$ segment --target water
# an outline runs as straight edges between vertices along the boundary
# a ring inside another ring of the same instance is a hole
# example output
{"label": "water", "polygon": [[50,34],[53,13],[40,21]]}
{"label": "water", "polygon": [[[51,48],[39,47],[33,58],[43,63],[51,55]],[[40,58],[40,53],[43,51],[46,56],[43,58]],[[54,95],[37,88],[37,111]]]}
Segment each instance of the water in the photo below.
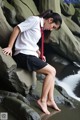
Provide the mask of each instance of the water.
{"label": "water", "polygon": [[80,120],[80,104],[75,108],[69,107],[71,106],[63,105],[58,105],[61,110],[61,112],[59,112],[51,108],[48,108],[48,110],[49,110],[51,114],[49,115],[44,114],[40,109],[34,100],[33,102],[32,100],[31,104],[34,109],[38,112],[41,117],[41,120]]}
{"label": "water", "polygon": [[51,116],[50,118],[44,120],[80,120],[80,106],[79,106],[76,108],[75,109],[67,107],[68,106],[61,106],[61,112],[57,113],[56,114]]}
{"label": "water", "polygon": [[[31,105],[34,110],[35,108],[35,111],[37,111],[41,117],[41,120],[80,120],[80,103],[76,101],[76,104],[73,104],[76,106],[74,108],[68,105],[64,104],[63,103],[63,102],[58,104],[58,105],[61,110],[61,112],[55,111],[54,109],[50,108],[48,108],[51,114],[49,115],[45,115],[40,109],[35,100],[31,100]],[[37,91],[36,89],[37,93],[35,91],[36,95],[39,95],[40,97],[42,86],[43,85],[39,82],[38,81],[37,88],[36,87]],[[54,97],[59,96],[60,98],[60,95],[56,90],[54,95],[56,96]],[[62,102],[62,97],[61,100]]]}

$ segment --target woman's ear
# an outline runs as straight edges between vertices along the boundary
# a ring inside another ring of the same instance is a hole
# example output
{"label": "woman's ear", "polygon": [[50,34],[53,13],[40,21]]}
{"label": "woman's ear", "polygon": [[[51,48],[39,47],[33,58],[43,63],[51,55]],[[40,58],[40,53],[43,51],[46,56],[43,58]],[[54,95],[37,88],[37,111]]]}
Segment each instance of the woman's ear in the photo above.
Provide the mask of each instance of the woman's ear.
{"label": "woman's ear", "polygon": [[50,24],[51,23],[53,22],[53,18],[49,18],[48,20]]}

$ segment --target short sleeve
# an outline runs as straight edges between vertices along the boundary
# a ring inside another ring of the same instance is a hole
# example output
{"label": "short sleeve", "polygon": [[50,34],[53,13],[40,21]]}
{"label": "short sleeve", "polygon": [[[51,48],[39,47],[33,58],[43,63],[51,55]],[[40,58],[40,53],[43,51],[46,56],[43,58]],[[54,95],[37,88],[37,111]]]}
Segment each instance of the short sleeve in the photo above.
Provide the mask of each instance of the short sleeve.
{"label": "short sleeve", "polygon": [[37,17],[32,16],[30,17],[23,22],[17,25],[19,28],[21,32],[23,32],[28,30],[35,26],[38,22],[36,18]]}

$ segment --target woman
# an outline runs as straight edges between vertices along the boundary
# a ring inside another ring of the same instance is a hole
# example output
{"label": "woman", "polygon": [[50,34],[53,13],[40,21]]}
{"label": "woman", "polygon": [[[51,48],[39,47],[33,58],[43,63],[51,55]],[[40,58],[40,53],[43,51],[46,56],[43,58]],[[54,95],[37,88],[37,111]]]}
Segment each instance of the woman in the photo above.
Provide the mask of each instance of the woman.
{"label": "woman", "polygon": [[46,76],[43,83],[42,92],[41,97],[37,102],[43,112],[47,114],[50,114],[47,107],[52,107],[57,110],[60,111],[60,110],[56,104],[53,97],[54,87],[55,78],[56,72],[55,68],[45,62],[45,56],[44,58],[43,56],[44,60],[42,60],[39,58],[41,53],[40,52],[39,48],[37,44],[39,41],[41,37],[41,27],[43,28],[44,32],[47,31],[52,31],[54,29],[58,30],[61,26],[62,22],[61,16],[57,13],[53,13],[53,11],[51,10],[47,10],[39,16],[32,16],[28,18],[28,19],[23,22],[19,24],[14,28],[9,42],[8,47],[4,48],[3,50],[4,54],[8,55],[12,55],[12,49],[15,42],[15,52],[13,56],[14,59],[17,63],[18,67],[23,67],[21,68],[26,69],[30,71],[36,71],[34,72],[45,74]]}

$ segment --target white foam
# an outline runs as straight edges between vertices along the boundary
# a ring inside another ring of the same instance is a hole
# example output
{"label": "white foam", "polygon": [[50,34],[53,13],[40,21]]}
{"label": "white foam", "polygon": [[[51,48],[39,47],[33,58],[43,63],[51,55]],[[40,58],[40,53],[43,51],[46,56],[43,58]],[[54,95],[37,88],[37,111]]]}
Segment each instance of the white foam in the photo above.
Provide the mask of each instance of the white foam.
{"label": "white foam", "polygon": [[60,80],[56,78],[56,80],[55,84],[61,87],[66,91],[69,96],[79,101],[80,101],[80,98],[76,96],[77,95],[73,92],[77,86],[80,81],[80,72],[79,70],[78,74],[72,75],[67,76],[67,77],[60,81]]}

